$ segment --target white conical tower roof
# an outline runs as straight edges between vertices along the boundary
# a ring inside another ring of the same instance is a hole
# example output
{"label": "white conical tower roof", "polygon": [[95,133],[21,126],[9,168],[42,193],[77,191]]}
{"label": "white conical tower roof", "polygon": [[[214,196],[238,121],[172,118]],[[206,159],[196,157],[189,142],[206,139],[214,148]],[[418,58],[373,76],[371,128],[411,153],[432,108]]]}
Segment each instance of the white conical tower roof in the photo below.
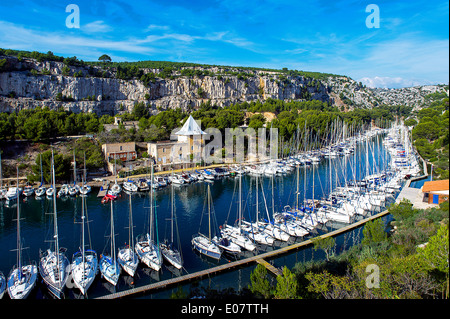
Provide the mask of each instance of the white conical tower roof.
{"label": "white conical tower roof", "polygon": [[207,134],[206,132],[202,131],[200,127],[196,122],[191,115],[190,115],[188,119],[183,126],[179,131],[174,134],[177,135],[203,135]]}

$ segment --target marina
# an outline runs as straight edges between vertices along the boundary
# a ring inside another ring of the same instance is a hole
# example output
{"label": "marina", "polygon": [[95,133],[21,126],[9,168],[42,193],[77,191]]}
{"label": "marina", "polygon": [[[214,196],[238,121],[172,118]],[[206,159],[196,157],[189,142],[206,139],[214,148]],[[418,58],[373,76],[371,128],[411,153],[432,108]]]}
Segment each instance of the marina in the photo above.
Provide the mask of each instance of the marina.
{"label": "marina", "polygon": [[[101,277],[98,266],[94,267],[94,277],[90,287],[84,291],[75,287],[73,280],[68,280],[63,298],[118,298],[140,294],[252,264],[261,263],[273,273],[279,274],[279,269],[268,262],[273,258],[307,247],[315,236],[335,236],[360,226],[369,220],[387,215],[385,208],[394,201],[407,179],[419,175],[420,170],[403,125],[389,130],[372,130],[325,149],[305,151],[282,160],[256,165],[232,165],[210,169],[199,169],[188,172],[150,176],[147,189],[132,188],[126,183],[138,185],[139,180],[127,179],[121,187],[130,191],[111,192],[112,187],[100,189],[93,187],[93,191],[83,196],[59,196],[54,202],[46,196],[19,196],[23,218],[21,236],[25,242],[22,258],[29,260],[38,260],[37,253],[45,248],[54,231],[53,210],[57,205],[59,246],[67,247],[68,257],[80,250],[81,237],[86,239],[81,245],[97,252],[99,261],[110,255],[109,264],[116,264],[116,248],[149,244],[157,266],[142,259],[133,278],[123,270],[113,283]],[[13,219],[17,210],[17,198],[0,201],[0,233],[1,251],[0,270],[6,275],[14,263],[14,254],[8,250],[17,242],[16,225]],[[200,233],[212,243],[220,243],[217,258],[211,258],[191,245],[195,233]],[[179,268],[162,259],[161,244],[175,242],[174,237],[180,245]],[[40,279],[28,298],[53,298]],[[225,250],[229,242],[241,246],[241,251],[233,254]],[[134,234],[147,234],[134,243],[130,238],[129,227],[134,230]],[[80,236],[80,222],[85,225],[86,233]],[[130,219],[131,208],[134,215]]]}

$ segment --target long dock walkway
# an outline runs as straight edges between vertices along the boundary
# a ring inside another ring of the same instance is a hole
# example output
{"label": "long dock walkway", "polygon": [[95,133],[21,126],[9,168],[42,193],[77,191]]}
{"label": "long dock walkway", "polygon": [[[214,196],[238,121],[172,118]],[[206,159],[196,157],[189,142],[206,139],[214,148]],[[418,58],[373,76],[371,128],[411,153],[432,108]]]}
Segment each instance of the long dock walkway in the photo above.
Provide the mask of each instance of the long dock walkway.
{"label": "long dock walkway", "polygon": [[[96,298],[99,299],[112,299],[123,298],[141,294],[148,293],[151,291],[168,287],[174,285],[200,279],[207,276],[210,276],[236,268],[263,261],[267,263],[266,259],[277,257],[310,245],[313,243],[311,239],[275,250],[254,256],[214,267],[189,274],[157,282],[151,284],[114,293]],[[351,230],[360,226],[370,221],[386,215],[390,213],[386,210],[377,214],[325,234],[321,235],[320,238],[333,237]]]}

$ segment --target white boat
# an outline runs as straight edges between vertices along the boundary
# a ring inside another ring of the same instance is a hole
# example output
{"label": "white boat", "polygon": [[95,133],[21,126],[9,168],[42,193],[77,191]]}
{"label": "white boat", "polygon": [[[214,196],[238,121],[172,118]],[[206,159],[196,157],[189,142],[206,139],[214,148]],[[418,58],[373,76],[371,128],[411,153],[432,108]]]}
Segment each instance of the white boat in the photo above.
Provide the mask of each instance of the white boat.
{"label": "white boat", "polygon": [[57,191],[57,196],[60,197],[66,196],[69,195],[69,186],[67,184],[63,184],[58,192]]}
{"label": "white boat", "polygon": [[203,175],[205,179],[210,180],[214,180],[215,178],[215,173],[212,172],[212,171],[205,169],[204,171],[203,169],[202,175]]}
{"label": "white boat", "polygon": [[[65,254],[65,249],[59,247],[59,242],[57,216],[56,197],[54,193],[53,198],[53,232],[54,248],[53,252],[50,248],[45,251],[40,253],[39,272],[50,293],[59,299],[63,293],[70,271],[70,264]],[[53,185],[55,185],[55,175],[53,161],[53,155],[52,158],[52,173]]]}
{"label": "white boat", "polygon": [[23,193],[24,196],[28,197],[33,195],[34,193],[34,188],[31,186],[25,186],[22,193]]}
{"label": "white boat", "polygon": [[128,246],[126,243],[124,247],[119,248],[118,254],[117,258],[120,265],[126,273],[133,277],[137,268],[139,261],[138,255],[134,252],[134,240],[133,229],[132,208],[131,195],[129,195],[129,223],[128,230],[129,234],[128,241]]}
{"label": "white boat", "polygon": [[121,186],[119,185],[120,184],[114,183],[109,190],[114,195],[118,195],[122,190]]}
{"label": "white boat", "polygon": [[96,275],[98,271],[98,260],[96,251],[89,250],[78,251],[73,255],[71,267],[71,271],[73,280],[75,287],[79,289],[84,296],[94,280]]}
{"label": "white boat", "polygon": [[21,193],[21,189],[17,187],[10,187],[7,192],[5,196],[6,200],[9,201],[16,200]]}
{"label": "white boat", "polygon": [[[139,236],[136,240],[135,251],[141,261],[149,267],[156,271],[160,271],[162,264],[162,257],[159,245],[158,244],[158,239],[156,234],[154,225],[156,221],[156,210],[154,210],[153,199],[153,191],[150,191],[150,200],[149,223],[149,232],[145,234]],[[151,168],[151,181],[153,181],[153,162]]]}
{"label": "white boat", "polygon": [[[171,228],[170,235],[170,240],[166,239],[160,246],[161,252],[164,258],[172,265],[177,269],[181,269],[183,266],[183,260],[182,258],[180,240],[178,234],[178,226],[175,215],[175,206],[173,184],[171,187],[171,207],[170,230]],[[176,234],[178,246],[175,246],[174,236]]]}
{"label": "white boat", "polygon": [[90,249],[85,249],[85,233],[84,229],[85,219],[85,197],[82,197],[81,230],[81,245],[80,250],[73,254],[71,267],[72,275],[73,282],[75,287],[79,289],[84,296],[95,278],[98,271],[98,261],[97,254],[94,250]]}
{"label": "white boat", "polygon": [[201,234],[199,234],[199,235],[193,238],[191,242],[193,246],[193,248],[200,252],[202,254],[208,257],[218,260],[220,259],[222,252],[219,246],[209,238]]}
{"label": "white boat", "polygon": [[242,252],[241,247],[233,242],[227,238],[220,237],[214,236],[212,240],[212,242],[216,244],[222,251],[232,255],[236,255]]}
{"label": "white boat", "polygon": [[220,259],[222,252],[221,248],[212,240],[211,227],[211,199],[210,186],[208,185],[207,191],[208,213],[208,222],[209,220],[208,227],[209,231],[208,232],[208,237],[200,233],[193,237],[191,241],[192,247],[200,253],[208,257],[218,260]]}
{"label": "white boat", "polygon": [[[150,189],[148,183],[144,180],[140,180],[137,182],[138,190],[142,192],[149,191]],[[157,184],[158,186],[159,188],[159,184]]]}
{"label": "white boat", "polygon": [[117,284],[120,274],[120,266],[116,258],[115,236],[114,227],[114,218],[113,201],[110,201],[111,205],[111,232],[110,234],[111,250],[110,254],[101,254],[100,259],[99,266],[102,277],[106,279],[110,283],[114,286]]}
{"label": "white boat", "polygon": [[251,223],[247,221],[242,221],[241,228],[245,233],[248,238],[260,244],[262,244],[272,246],[274,243],[274,238],[266,233],[265,233],[263,228],[259,226],[255,223]]}
{"label": "white boat", "polygon": [[159,247],[150,239],[150,235],[148,233],[140,236],[136,239],[135,251],[142,262],[153,270],[158,271],[161,269],[162,262],[162,258]]}
{"label": "white boat", "polygon": [[283,230],[276,226],[271,222],[267,223],[259,221],[257,224],[258,226],[263,228],[265,233],[274,238],[281,241],[288,241],[290,237],[290,235],[283,231]]}
{"label": "white boat", "polygon": [[80,194],[85,195],[89,194],[91,191],[91,186],[86,184],[85,183],[82,187],[81,185],[80,191],[79,189]]}
{"label": "white boat", "polygon": [[[20,202],[18,193],[18,189],[16,189],[17,211],[17,265],[13,266],[7,280],[7,287],[8,293],[11,299],[26,299],[36,284],[38,273],[38,269],[34,261],[26,265],[23,265],[22,260],[22,253],[21,253],[23,249],[21,241],[20,224]],[[17,184],[18,182],[18,169],[17,171]]]}
{"label": "white boat", "polygon": [[40,186],[35,192],[35,196],[37,197],[41,197],[46,194],[46,187],[44,186]]}
{"label": "white boat", "polygon": [[278,213],[274,215],[274,221],[277,226],[278,227],[285,232],[294,237],[303,237],[309,234],[309,231],[303,228],[300,223],[295,223],[290,217],[290,216],[285,213]]}
{"label": "white boat", "polygon": [[123,186],[124,190],[131,192],[137,192],[138,190],[138,185],[133,181],[129,180],[124,182],[123,181]]}
{"label": "white boat", "polygon": [[28,265],[20,266],[14,266],[8,277],[7,287],[8,293],[11,299],[26,299],[32,290],[35,286],[37,280],[38,270],[37,265],[33,262]]}
{"label": "white boat", "polygon": [[246,237],[241,228],[242,216],[242,197],[241,199],[242,191],[242,184],[241,175],[239,175],[239,189],[238,212],[238,226],[231,226],[226,224],[221,228],[220,232],[222,237],[232,241],[233,242],[243,248],[250,251],[254,251],[256,248],[255,244],[247,237]]}
{"label": "white boat", "polygon": [[238,226],[234,227],[233,227],[229,225],[224,225],[224,227],[222,227],[221,232],[222,238],[225,238],[230,240],[239,246],[249,251],[254,251],[256,248],[255,244],[247,237],[243,234],[242,230]]}
{"label": "white boat", "polygon": [[63,293],[64,288],[66,287],[66,283],[69,277],[70,269],[70,264],[68,259],[65,254],[65,249],[59,249],[58,252],[48,249],[42,253],[41,251],[40,257],[39,272],[41,277],[47,286],[50,293],[57,298],[60,299]]}
{"label": "white boat", "polygon": [[173,184],[177,185],[181,185],[185,183],[184,179],[181,178],[174,174],[173,175],[169,177],[170,182]]}
{"label": "white boat", "polygon": [[68,186],[68,195],[71,196],[76,196],[79,190],[79,187],[76,185],[72,185]]}
{"label": "white boat", "polygon": [[52,197],[54,192],[54,188],[52,186],[46,189],[46,196],[51,198]]}

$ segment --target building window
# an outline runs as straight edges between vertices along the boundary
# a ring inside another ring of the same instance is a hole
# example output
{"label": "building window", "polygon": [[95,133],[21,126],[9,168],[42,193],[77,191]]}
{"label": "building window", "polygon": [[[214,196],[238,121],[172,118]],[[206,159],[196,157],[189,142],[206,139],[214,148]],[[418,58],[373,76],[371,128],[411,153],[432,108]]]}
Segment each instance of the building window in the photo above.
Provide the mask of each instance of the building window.
{"label": "building window", "polygon": [[122,146],[120,146],[120,151],[122,151]]}

